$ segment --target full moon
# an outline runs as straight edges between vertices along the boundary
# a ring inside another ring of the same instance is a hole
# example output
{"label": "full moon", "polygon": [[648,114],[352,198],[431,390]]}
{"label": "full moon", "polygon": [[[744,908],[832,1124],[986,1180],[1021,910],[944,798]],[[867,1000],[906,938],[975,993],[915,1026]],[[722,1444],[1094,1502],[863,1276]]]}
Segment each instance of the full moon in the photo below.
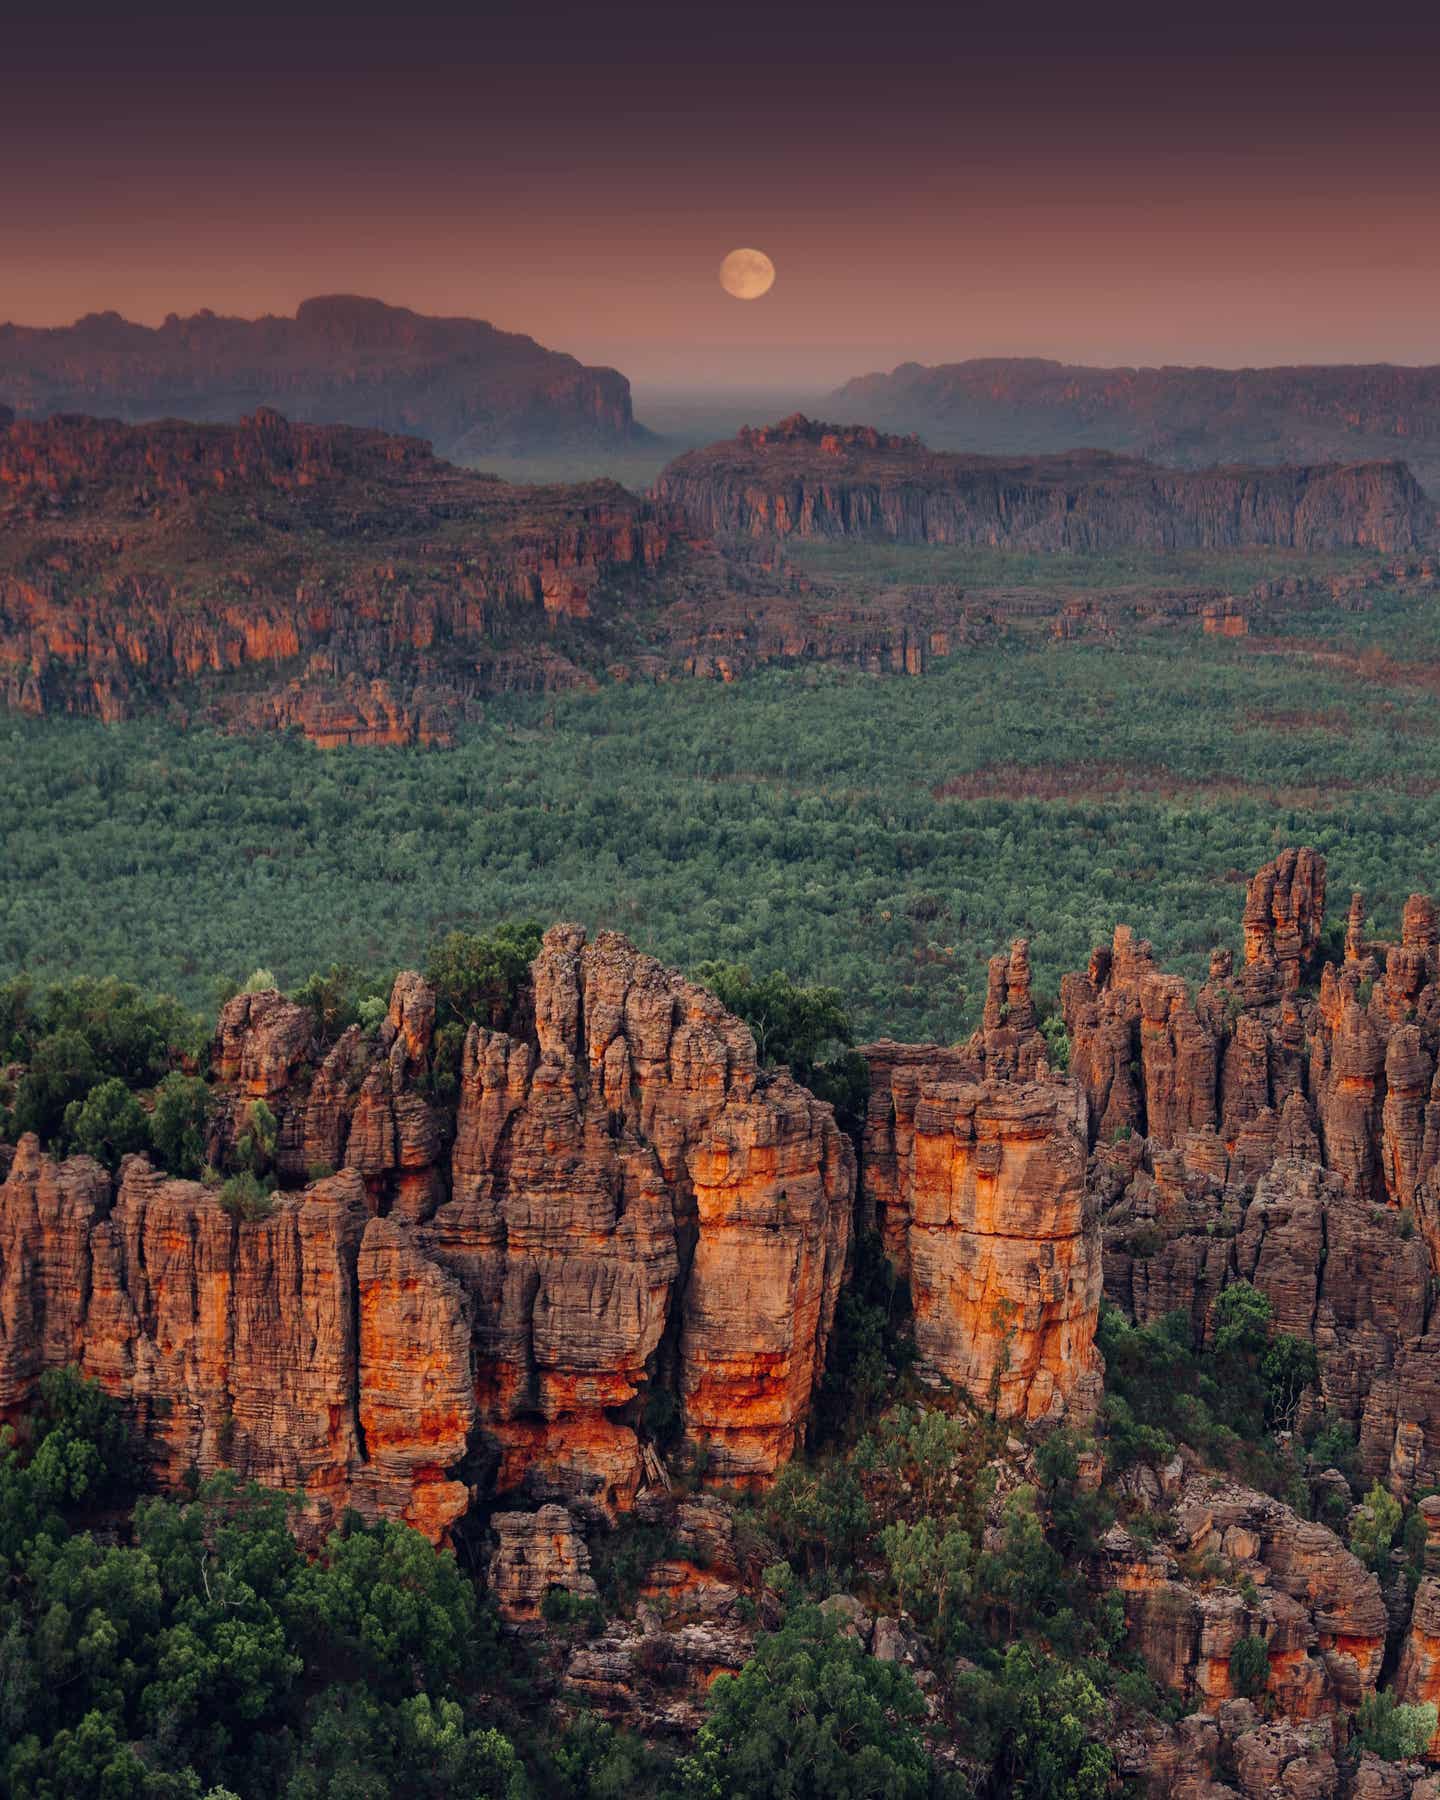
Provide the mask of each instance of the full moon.
{"label": "full moon", "polygon": [[731,296],[744,300],[754,300],[768,292],[777,277],[775,267],[769,256],[759,250],[751,248],[737,248],[727,255],[720,266],[719,277],[721,284]]}

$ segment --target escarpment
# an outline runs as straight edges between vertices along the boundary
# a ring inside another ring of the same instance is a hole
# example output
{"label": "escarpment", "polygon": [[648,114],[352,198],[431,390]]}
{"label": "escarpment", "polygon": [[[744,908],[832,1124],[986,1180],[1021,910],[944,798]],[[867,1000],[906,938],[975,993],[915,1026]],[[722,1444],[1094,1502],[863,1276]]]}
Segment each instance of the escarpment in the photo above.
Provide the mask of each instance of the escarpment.
{"label": "escarpment", "polygon": [[891,430],[919,432],[948,449],[990,451],[1018,444],[1030,450],[1061,449],[1080,443],[1194,468],[1248,460],[1262,463],[1404,458],[1432,495],[1440,490],[1440,367],[1385,364],[1288,366],[1236,369],[1197,367],[1086,367],[1040,358],[988,358],[931,366],[913,363],[855,378],[832,397],[846,417],[860,417]]}
{"label": "escarpment", "polygon": [[[611,482],[568,488],[520,488],[440,461],[418,440],[340,426],[301,426],[262,408],[233,426],[166,423],[137,426],[69,416],[0,427],[0,698],[24,713],[76,712],[114,721],[196,685],[185,706],[211,693],[225,723],[303,727],[320,742],[435,742],[481,693],[507,686],[575,685],[585,674],[546,640],[585,629],[618,590],[635,594],[671,548],[673,534],[653,508]],[[268,675],[273,690],[229,692],[224,681],[254,671]]]}
{"label": "escarpment", "polygon": [[135,421],[176,416],[213,421],[235,420],[261,406],[280,407],[295,418],[413,433],[431,440],[446,455],[537,449],[577,442],[622,443],[637,436],[628,381],[615,370],[586,366],[521,334],[503,332],[481,320],[431,317],[360,296],[330,295],[302,301],[294,317],[232,318],[205,311],[148,328],[110,313],[88,315],[70,326],[42,328],[0,324],[0,394],[20,412],[32,415],[101,411]]}
{"label": "escarpment", "polygon": [[1006,458],[931,451],[918,438],[887,435],[871,427],[828,424],[798,416],[678,458],[661,473],[655,493],[705,531],[751,536],[873,539],[911,543],[979,545],[1049,551],[1095,551],[1127,546],[1163,549],[1219,549],[1267,545],[1313,550],[1361,547],[1399,553],[1434,539],[1435,510],[1403,462],[1178,470],[1101,451],[1072,450],[1059,455]]}

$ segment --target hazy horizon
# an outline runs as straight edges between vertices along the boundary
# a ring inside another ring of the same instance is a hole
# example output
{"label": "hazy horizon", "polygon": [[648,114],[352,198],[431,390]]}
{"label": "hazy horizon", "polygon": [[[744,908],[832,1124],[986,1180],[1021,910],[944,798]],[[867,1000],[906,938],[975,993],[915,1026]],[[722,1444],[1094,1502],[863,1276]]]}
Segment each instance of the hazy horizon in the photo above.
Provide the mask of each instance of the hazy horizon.
{"label": "hazy horizon", "polygon": [[[814,15],[738,4],[679,17],[649,1],[610,16],[564,1],[538,15],[502,6],[456,19],[421,5],[398,40],[385,20],[326,8],[219,15],[166,5],[122,17],[90,2],[60,17],[33,11],[12,26],[0,155],[27,174],[0,193],[0,318],[49,325],[107,308],[153,324],[169,312],[284,313],[312,293],[368,293],[427,312],[482,317],[652,386],[825,391],[852,376],[902,363],[1033,354],[1073,363],[1250,365],[1440,360],[1440,123],[1432,100],[1440,17],[1389,25],[1382,43],[1303,7],[1161,18],[1127,5],[1079,18],[1056,6],[1013,20],[910,8]],[[737,302],[719,288],[718,262],[736,244],[764,248],[780,273],[764,299]]]}

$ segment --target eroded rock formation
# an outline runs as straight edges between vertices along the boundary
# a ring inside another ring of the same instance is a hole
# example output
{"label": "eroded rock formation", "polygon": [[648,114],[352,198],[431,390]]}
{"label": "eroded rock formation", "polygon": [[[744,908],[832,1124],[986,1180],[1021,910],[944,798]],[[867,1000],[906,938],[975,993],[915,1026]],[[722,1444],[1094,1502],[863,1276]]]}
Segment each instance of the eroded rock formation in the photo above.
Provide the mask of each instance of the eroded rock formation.
{"label": "eroded rock formation", "polygon": [[1101,1371],[1094,1340],[1101,1286],[1097,1207],[1086,1187],[1086,1103],[1077,1083],[1051,1076],[1031,997],[1028,953],[1023,941],[992,961],[984,1024],[967,1045],[953,1048],[878,1043],[864,1048],[872,1082],[862,1157],[861,1220],[879,1230],[887,1256],[910,1283],[918,1364],[923,1375],[953,1382],[1009,1418],[1086,1419],[1098,1401]]}
{"label": "eroded rock formation", "polygon": [[140,1157],[127,1159],[118,1185],[84,1157],[57,1164],[26,1138],[0,1191],[0,1408],[23,1409],[43,1368],[76,1363],[126,1403],[165,1485],[227,1463],[243,1475],[304,1491],[321,1526],[346,1506],[405,1518],[437,1538],[467,1509],[484,1456],[498,1457],[498,1488],[610,1515],[664,1468],[656,1433],[705,1451],[712,1480],[745,1484],[768,1479],[801,1441],[843,1277],[854,1193],[854,1155],[829,1110],[784,1073],[758,1069],[752,1035],[714,999],[607,932],[589,944],[576,926],[549,932],[513,1036],[473,1025],[464,1044],[455,1114],[434,1102],[435,995],[418,975],[400,975],[377,1033],[353,1027],[321,1054],[309,1010],[273,992],[239,995],[223,1009],[214,1044],[213,1158],[223,1163],[263,1103],[274,1117],[273,1162],[282,1186],[266,1218],[234,1217],[213,1188],[160,1176]]}
{"label": "eroded rock formation", "polygon": [[977,544],[1047,551],[1104,550],[1119,547],[1220,549],[1269,544],[1311,550],[1367,547],[1386,553],[1403,552],[1434,539],[1435,511],[1403,462],[1177,470],[1091,449],[1017,459],[931,451],[915,437],[889,436],[867,426],[838,426],[795,415],[772,427],[744,431],[733,440],[681,455],[660,474],[655,492],[703,530],[748,536],[855,537],[917,543]]}
{"label": "eroded rock formation", "polygon": [[251,321],[203,312],[184,318],[172,314],[154,330],[110,313],[88,315],[69,327],[35,328],[0,324],[0,394],[23,414],[97,412],[134,421],[175,417],[231,421],[260,406],[277,407],[301,419],[415,433],[449,456],[542,448],[574,442],[621,443],[636,436],[628,381],[615,370],[593,367],[479,320],[430,317],[364,297],[339,295],[304,300],[293,318],[271,316]]}

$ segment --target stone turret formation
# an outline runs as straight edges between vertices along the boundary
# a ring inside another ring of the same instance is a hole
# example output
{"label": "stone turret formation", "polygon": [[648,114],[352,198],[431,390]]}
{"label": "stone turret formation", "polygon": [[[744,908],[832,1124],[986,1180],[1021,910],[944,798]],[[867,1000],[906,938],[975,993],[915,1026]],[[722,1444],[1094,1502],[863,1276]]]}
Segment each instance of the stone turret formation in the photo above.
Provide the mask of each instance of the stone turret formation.
{"label": "stone turret formation", "polygon": [[[1412,895],[1389,942],[1352,897],[1340,962],[1326,960],[1324,857],[1287,849],[1247,884],[1241,960],[1220,948],[1194,991],[1124,926],[1061,986],[1072,1069],[1053,1069],[1023,940],[991,959],[981,1027],[962,1045],[866,1045],[871,1090],[858,1158],[830,1110],[784,1072],[760,1068],[751,1032],[710,995],[610,933],[553,926],[502,1030],[473,1023],[452,1066],[430,986],[413,972],[397,977],[384,1023],[319,1047],[312,1013],[275,991],[238,996],[222,1010],[212,1050],[212,1160],[222,1163],[260,1099],[275,1116],[278,1193],[267,1217],[235,1218],[212,1189],[126,1158],[117,1181],[84,1156],[57,1162],[28,1137],[0,1160],[0,1415],[23,1413],[45,1368],[75,1363],[120,1399],[164,1488],[220,1466],[305,1494],[305,1533],[324,1531],[346,1508],[405,1520],[439,1541],[488,1512],[491,1584],[505,1617],[537,1630],[550,1587],[594,1598],[589,1539],[627,1510],[675,1529],[640,1591],[687,1622],[661,1645],[623,1620],[573,1654],[570,1687],[624,1716],[648,1659],[669,1657],[692,1708],[717,1669],[741,1666],[752,1638],[728,1613],[742,1587],[732,1513],[713,1495],[670,1496],[668,1458],[697,1450],[711,1486],[761,1488],[802,1444],[853,1248],[851,1227],[874,1234],[911,1291],[917,1375],[1023,1427],[1092,1421],[1105,1375],[1095,1342],[1101,1292],[1141,1324],[1179,1312],[1204,1344],[1226,1285],[1247,1280],[1269,1299],[1273,1329],[1311,1342],[1319,1370],[1294,1423],[1351,1427],[1359,1476],[1410,1499],[1440,1487],[1440,1077],[1440,921],[1430,900]],[[1133,1650],[1193,1711],[1181,1728],[1116,1752],[1156,1795],[1199,1794],[1238,1766],[1244,1792],[1389,1793],[1364,1759],[1351,1786],[1331,1779],[1338,1723],[1383,1681],[1406,1703],[1440,1702],[1440,1498],[1420,1501],[1430,1540],[1413,1606],[1401,1575],[1372,1574],[1329,1527],[1205,1468],[1184,1447],[1165,1468],[1139,1463],[1116,1478],[1127,1497],[1168,1521],[1162,1541],[1115,1524],[1088,1575],[1120,1596]],[[1234,1646],[1257,1636],[1266,1643],[1265,1718],[1235,1691]]]}
{"label": "stone turret formation", "polygon": [[[784,1073],[758,1070],[751,1033],[712,999],[615,936],[561,925],[547,935],[519,1036],[472,1026],[464,1043],[454,1119],[433,1100],[435,995],[417,975],[401,975],[378,1037],[352,1026],[318,1063],[312,1056],[313,1015],[275,992],[239,996],[223,1010],[214,1046],[217,1157],[259,1099],[275,1113],[281,1191],[270,1217],[242,1224],[202,1184],[159,1176],[141,1157],[127,1158],[118,1185],[86,1157],[57,1163],[23,1139],[0,1198],[0,1409],[22,1410],[42,1369],[74,1362],[125,1401],[165,1486],[224,1463],[268,1483],[303,1488],[321,1526],[348,1504],[443,1535],[471,1504],[479,1442],[498,1463],[499,1489],[607,1515],[629,1505],[659,1458],[643,1424],[647,1396],[670,1394],[686,1440],[706,1445],[713,1479],[745,1485],[769,1478],[802,1437],[844,1273],[854,1191],[854,1155],[829,1110]],[[317,1164],[340,1172],[305,1181]]]}
{"label": "stone turret formation", "polygon": [[1076,1083],[1051,1074],[1031,992],[1028,944],[1018,939],[1009,953],[991,958],[982,1027],[966,1045],[951,1049],[880,1042],[864,1047],[872,1085],[861,1155],[861,1222],[879,1232],[886,1255],[910,1284],[918,1365],[922,1376],[953,1381],[1006,1416],[1032,1420],[1087,1419],[1098,1402],[1102,1369],[1094,1341],[1102,1281],[1096,1206],[1086,1186],[1086,1106]]}

